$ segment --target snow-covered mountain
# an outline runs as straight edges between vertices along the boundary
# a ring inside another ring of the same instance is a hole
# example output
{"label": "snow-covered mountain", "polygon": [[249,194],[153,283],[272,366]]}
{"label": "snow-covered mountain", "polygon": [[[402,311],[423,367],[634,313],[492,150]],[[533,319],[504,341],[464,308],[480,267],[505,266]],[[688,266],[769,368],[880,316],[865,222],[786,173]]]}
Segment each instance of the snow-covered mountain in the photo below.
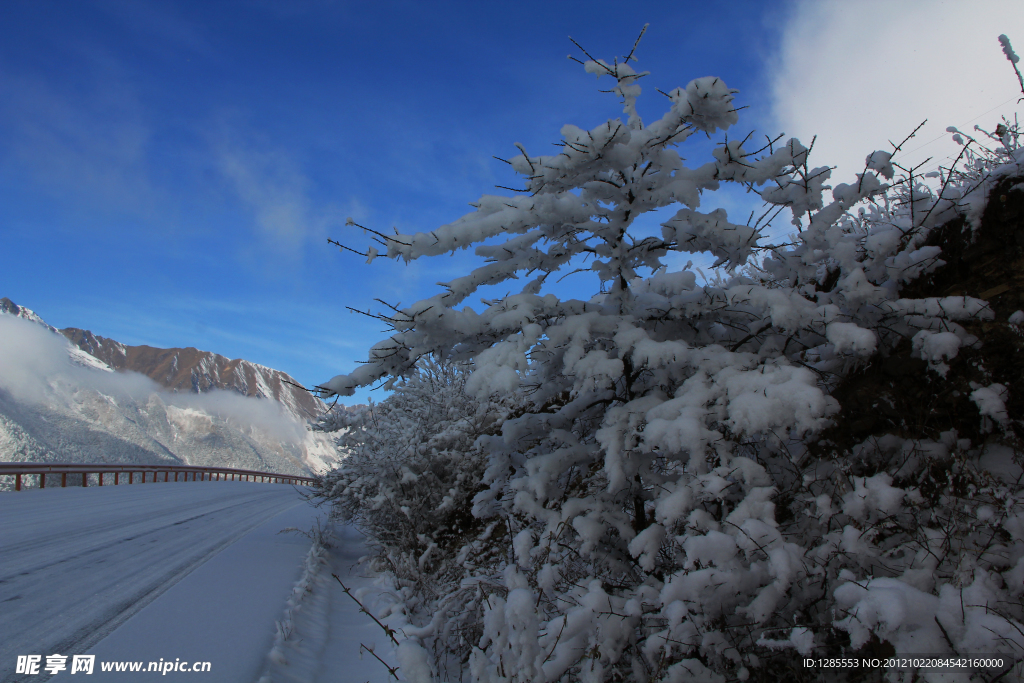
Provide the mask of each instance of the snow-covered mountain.
{"label": "snow-covered mountain", "polygon": [[[0,313],[12,315],[34,323],[43,327],[56,334],[62,334],[61,330],[49,325],[32,310],[18,305],[4,296],[0,301]],[[108,371],[114,371],[111,367],[93,355],[72,345],[69,349],[70,360],[77,365]]]}
{"label": "snow-covered mountain", "polygon": [[75,347],[89,356],[85,360],[80,353],[74,355],[75,362],[116,370],[126,370],[146,375],[161,385],[175,392],[201,393],[216,389],[230,390],[245,396],[274,399],[301,419],[312,419],[326,410],[325,404],[300,387],[296,381],[286,373],[241,359],[229,359],[219,354],[199,350],[193,347],[162,349],[143,345],[131,346],[76,328],[57,329],[49,325],[30,309],[18,305],[6,297],[0,299],[0,311],[32,321],[66,337]]}
{"label": "snow-covered mountain", "polygon": [[143,346],[133,347],[77,329],[57,330],[32,311],[5,298],[0,303],[0,343],[0,461],[124,462],[171,463],[226,466],[298,474],[323,469],[339,459],[331,438],[308,430],[305,422],[324,410],[323,404],[295,385],[287,374],[263,366],[193,349],[159,349]]}

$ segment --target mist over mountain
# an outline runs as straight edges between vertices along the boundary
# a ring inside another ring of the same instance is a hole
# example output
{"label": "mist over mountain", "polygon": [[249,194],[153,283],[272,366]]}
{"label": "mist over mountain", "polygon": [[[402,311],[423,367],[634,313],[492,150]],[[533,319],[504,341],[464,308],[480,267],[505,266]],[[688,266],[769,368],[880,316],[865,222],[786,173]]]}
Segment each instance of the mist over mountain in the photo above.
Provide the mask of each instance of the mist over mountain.
{"label": "mist over mountain", "polygon": [[5,298],[0,303],[0,377],[0,461],[161,463],[234,467],[297,474],[321,470],[339,459],[331,438],[307,430],[306,421],[324,410],[325,405],[295,385],[288,374],[259,365],[193,349],[158,349],[146,346],[130,346],[77,329],[57,330],[32,311]]}
{"label": "mist over mountain", "polygon": [[0,311],[32,321],[66,337],[74,346],[89,356],[85,363],[98,360],[111,369],[132,371],[145,375],[172,391],[200,393],[216,389],[231,390],[245,396],[275,399],[302,419],[311,419],[324,412],[326,405],[299,386],[297,382],[286,373],[241,359],[229,359],[219,354],[199,350],[193,347],[162,349],[144,345],[132,346],[73,327],[58,329],[49,325],[30,309],[22,307],[5,297],[0,299]]}

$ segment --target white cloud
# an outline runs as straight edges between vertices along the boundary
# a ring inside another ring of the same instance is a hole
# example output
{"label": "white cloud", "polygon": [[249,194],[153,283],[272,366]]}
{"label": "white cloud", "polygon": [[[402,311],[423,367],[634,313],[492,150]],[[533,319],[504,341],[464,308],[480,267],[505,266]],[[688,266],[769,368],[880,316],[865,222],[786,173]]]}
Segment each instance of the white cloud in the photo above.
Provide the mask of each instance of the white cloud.
{"label": "white cloud", "polygon": [[892,150],[888,140],[898,143],[924,119],[929,121],[896,159],[906,166],[934,158],[923,170],[949,164],[961,150],[944,131],[951,124],[969,132],[976,124],[991,131],[1001,115],[1021,111],[1015,100],[1022,96],[1016,78],[996,38],[1005,32],[1019,48],[1024,47],[1024,4],[997,0],[962,2],[927,0],[858,0],[854,2],[797,1],[783,31],[779,54],[770,74],[775,127],[807,144],[817,134],[812,164],[839,166],[833,175],[834,182],[846,182],[863,169],[865,155],[876,149]]}

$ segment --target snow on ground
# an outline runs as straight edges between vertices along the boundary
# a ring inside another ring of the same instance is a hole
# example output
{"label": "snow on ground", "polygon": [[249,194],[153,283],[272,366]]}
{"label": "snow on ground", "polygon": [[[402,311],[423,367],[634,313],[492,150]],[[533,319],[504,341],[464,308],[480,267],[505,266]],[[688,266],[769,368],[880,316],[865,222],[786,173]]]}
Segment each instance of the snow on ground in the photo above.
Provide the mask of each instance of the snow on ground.
{"label": "snow on ground", "polygon": [[[360,606],[343,591],[342,587],[332,574],[336,574],[357,599],[372,612],[378,614],[387,600],[384,585],[360,571],[359,559],[367,553],[362,535],[350,526],[337,526],[325,555],[326,564],[309,581],[310,591],[292,617],[292,634],[270,655],[261,683],[334,683],[341,681],[356,683],[382,683],[395,680],[384,665],[360,646],[370,647],[379,658],[393,668],[398,662],[392,643],[381,628],[360,612]],[[384,621],[391,627],[400,628],[402,624],[393,618]]]}
{"label": "snow on ground", "polygon": [[[88,680],[215,680],[219,683],[267,681],[385,681],[388,671],[368,655],[359,659],[359,642],[379,646],[378,653],[394,666],[395,656],[382,642],[387,638],[342,591],[331,573],[364,590],[371,586],[352,566],[364,550],[359,536],[349,529],[338,529],[331,549],[311,552],[311,539],[295,532],[279,533],[285,528],[312,529],[325,512],[312,507],[290,486],[237,482],[193,482],[177,484],[35,490],[0,495],[0,682],[38,680],[40,676],[15,674],[17,655],[42,654],[40,673],[48,679],[68,679],[73,654],[95,654],[94,672]],[[102,661],[160,661],[210,661],[210,673],[101,672]],[[54,676],[43,670],[48,654],[68,655],[67,669]],[[288,638],[274,640],[287,614],[290,619]],[[277,641],[285,658],[268,656]]]}

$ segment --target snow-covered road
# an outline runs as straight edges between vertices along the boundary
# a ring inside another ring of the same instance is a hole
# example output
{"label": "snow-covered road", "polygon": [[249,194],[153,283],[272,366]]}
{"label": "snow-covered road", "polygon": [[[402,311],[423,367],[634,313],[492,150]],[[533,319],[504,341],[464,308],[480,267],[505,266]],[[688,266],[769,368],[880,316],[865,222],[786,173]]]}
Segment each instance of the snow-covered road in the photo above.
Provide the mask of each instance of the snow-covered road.
{"label": "snow-covered road", "polygon": [[[182,629],[194,632],[221,612],[263,621],[261,642],[247,645],[257,653],[238,653],[233,633],[205,634],[217,657],[218,681],[234,680],[227,671],[245,657],[248,681],[258,676],[262,658],[271,646],[274,620],[278,619],[309,548],[310,541],[299,534],[277,534],[284,527],[310,528],[317,513],[291,486],[233,482],[177,484],[35,490],[0,495],[0,681],[22,679],[14,673],[17,655],[49,654],[83,654],[189,574],[228,547],[260,530],[252,567],[238,557],[227,576],[189,597],[178,599],[184,617],[146,634],[135,629],[143,644],[158,645],[159,657],[209,659],[209,652],[175,651],[174,642],[182,642]],[[145,659],[154,653],[135,650],[130,656]],[[244,587],[248,594],[238,596],[231,588]],[[247,603],[262,606],[257,615]]]}

